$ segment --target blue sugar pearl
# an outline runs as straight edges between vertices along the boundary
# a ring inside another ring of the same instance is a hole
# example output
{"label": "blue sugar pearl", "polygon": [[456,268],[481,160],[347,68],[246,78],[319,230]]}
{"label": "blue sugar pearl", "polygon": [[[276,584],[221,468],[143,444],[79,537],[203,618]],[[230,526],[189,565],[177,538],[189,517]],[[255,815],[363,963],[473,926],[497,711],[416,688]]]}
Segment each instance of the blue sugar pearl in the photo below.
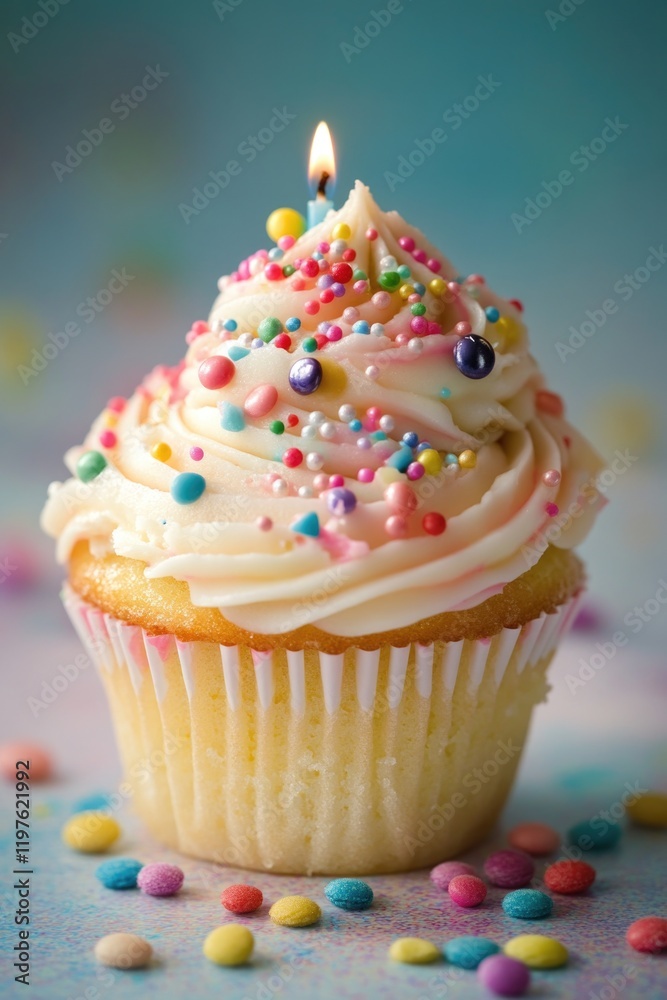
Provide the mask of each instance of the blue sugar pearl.
{"label": "blue sugar pearl", "polygon": [[488,938],[470,935],[454,938],[447,942],[443,948],[444,956],[449,963],[458,967],[470,970],[476,969],[484,959],[500,951],[500,946]]}
{"label": "blue sugar pearl", "polygon": [[321,383],[323,375],[323,371],[321,363],[315,358],[311,357],[307,357],[296,361],[292,366],[289,373],[289,382],[292,389],[300,395],[308,395],[316,391],[319,387]]}
{"label": "blue sugar pearl", "polygon": [[358,321],[353,324],[352,329],[352,333],[366,334],[370,334],[370,329],[369,324],[365,321]]}
{"label": "blue sugar pearl", "polygon": [[100,793],[92,793],[82,797],[75,802],[72,808],[72,814],[87,811],[97,811],[110,809],[111,799],[108,794]]}
{"label": "blue sugar pearl", "polygon": [[495,362],[495,353],[491,344],[483,337],[474,334],[470,334],[461,338],[454,347],[454,360],[460,372],[469,379],[480,379],[488,376],[493,369]]}
{"label": "blue sugar pearl", "polygon": [[319,261],[319,260],[323,259],[323,254],[318,251],[314,251],[311,255],[312,259]]}
{"label": "blue sugar pearl", "polygon": [[431,449],[431,444],[427,441],[422,441],[417,445],[416,450],[417,454],[418,454],[425,450]]}
{"label": "blue sugar pearl", "polygon": [[182,505],[186,505],[194,502],[198,500],[204,492],[206,485],[204,477],[196,473],[181,473],[173,479],[170,490],[173,500]]}
{"label": "blue sugar pearl", "polygon": [[228,349],[227,354],[230,359],[235,362],[247,356],[251,351],[236,344],[232,344]]}
{"label": "blue sugar pearl", "polygon": [[274,247],[269,251],[268,256],[269,260],[274,261],[280,260],[283,257],[284,253],[282,249],[278,247]]}
{"label": "blue sugar pearl", "polygon": [[359,419],[355,419],[349,422],[349,427],[351,431],[357,432],[362,429],[362,423]]}
{"label": "blue sugar pearl", "polygon": [[290,332],[296,332],[301,326],[301,320],[297,317],[290,317],[286,320],[285,325],[286,329]]}
{"label": "blue sugar pearl", "polygon": [[609,823],[600,819],[582,821],[574,826],[568,831],[567,838],[569,843],[577,846],[583,851],[608,849],[614,847],[621,836],[622,831],[620,826],[613,822]]}
{"label": "blue sugar pearl", "polygon": [[369,885],[361,880],[352,878],[337,878],[327,884],[324,890],[325,895],[332,904],[341,909],[352,911],[367,910],[372,904],[373,900],[373,891]]}
{"label": "blue sugar pearl", "polygon": [[95,875],[104,886],[110,889],[121,890],[136,888],[137,884],[137,876],[143,866],[142,862],[129,858],[115,858],[104,862],[97,868]]}
{"label": "blue sugar pearl", "polygon": [[413,286],[415,290],[415,292],[421,296],[425,294],[426,290],[425,286],[419,282],[413,282]]}
{"label": "blue sugar pearl", "polygon": [[221,419],[221,425],[223,429],[232,432],[241,432],[245,427],[245,420],[243,412],[241,408],[227,401],[222,401],[218,406]]}
{"label": "blue sugar pearl", "polygon": [[451,453],[447,453],[445,456],[445,465],[449,466],[458,464],[458,458],[455,454]]}
{"label": "blue sugar pearl", "polygon": [[442,399],[446,399],[450,397],[451,395],[451,391],[448,387],[443,387],[440,391],[440,396]]}
{"label": "blue sugar pearl", "polygon": [[355,494],[348,489],[341,487],[335,487],[328,491],[326,497],[327,506],[330,512],[336,516],[340,517],[351,513],[356,508],[357,500]]}
{"label": "blue sugar pearl", "polygon": [[237,328],[237,322],[232,319],[227,319],[222,324],[224,329],[230,332],[234,332]]}
{"label": "blue sugar pearl", "polygon": [[413,460],[412,450],[405,446],[401,446],[398,451],[395,452],[387,459],[385,464],[394,468],[401,472],[405,472]]}
{"label": "blue sugar pearl", "polygon": [[496,323],[500,316],[499,310],[495,307],[491,306],[485,309],[485,313],[488,321],[492,323]]}
{"label": "blue sugar pearl", "polygon": [[538,890],[532,889],[519,889],[508,893],[503,899],[501,904],[504,912],[511,917],[521,919],[541,919],[551,915],[553,908],[553,902],[550,896]]}
{"label": "blue sugar pearl", "polygon": [[403,436],[402,440],[404,444],[408,447],[413,448],[417,447],[419,440],[417,433],[413,432],[406,432]]}

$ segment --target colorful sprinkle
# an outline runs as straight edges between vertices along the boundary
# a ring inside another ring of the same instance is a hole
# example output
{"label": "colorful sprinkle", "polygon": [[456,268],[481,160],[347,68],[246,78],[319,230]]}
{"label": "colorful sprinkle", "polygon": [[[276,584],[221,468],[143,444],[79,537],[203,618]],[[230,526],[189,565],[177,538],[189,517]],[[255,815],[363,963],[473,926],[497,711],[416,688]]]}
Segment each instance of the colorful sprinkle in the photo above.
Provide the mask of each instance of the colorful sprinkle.
{"label": "colorful sprinkle", "polygon": [[250,352],[248,349],[238,344],[232,344],[228,349],[228,358],[235,362],[245,358]]}
{"label": "colorful sprinkle", "polygon": [[95,874],[99,881],[107,888],[115,890],[125,890],[137,887],[137,877],[143,866],[142,862],[129,858],[114,858],[104,862],[96,869]]}
{"label": "colorful sprinkle", "polygon": [[667,829],[667,794],[659,792],[648,792],[639,796],[627,806],[627,813],[631,820],[636,824],[644,827],[656,829]]}
{"label": "colorful sprinkle", "polygon": [[594,883],[596,876],[595,869],[587,863],[582,861],[561,860],[549,866],[544,873],[544,881],[547,888],[554,892],[567,895],[580,893],[585,891]]}
{"label": "colorful sprinkle", "polygon": [[316,358],[302,358],[294,363],[290,369],[289,378],[289,382],[292,389],[300,395],[308,395],[316,391],[319,387],[322,381],[323,371],[321,363]]}
{"label": "colorful sprinkle", "polygon": [[62,829],[62,838],[64,843],[75,850],[85,853],[102,853],[108,850],[121,834],[121,829],[118,823],[111,817],[101,812],[90,811],[77,814],[71,817]]}
{"label": "colorful sprinkle", "polygon": [[478,877],[474,875],[463,874],[454,877],[449,883],[448,888],[448,892],[451,898],[457,905],[467,908],[478,906],[483,902],[487,894],[487,888],[483,881]]}
{"label": "colorful sprinkle", "polygon": [[568,959],[568,952],[564,945],[557,939],[542,935],[532,934],[516,936],[505,944],[503,950],[506,955],[518,960],[531,968],[542,969],[558,968],[566,964]]}
{"label": "colorful sprinkle", "polygon": [[326,499],[328,509],[334,516],[341,517],[352,513],[356,507],[357,501],[355,494],[350,489],[339,486],[329,490]]}
{"label": "colorful sprinkle", "polygon": [[443,515],[437,512],[430,512],[425,514],[422,521],[422,525],[427,534],[436,536],[442,534],[446,527],[446,521]]}
{"label": "colorful sprinkle", "polygon": [[532,856],[545,856],[557,850],[560,844],[560,835],[551,827],[545,824],[533,822],[520,824],[514,827],[508,834],[508,840],[511,846],[516,849]]}
{"label": "colorful sprinkle", "polygon": [[147,895],[161,897],[173,896],[180,891],[184,881],[184,872],[177,866],[165,863],[153,863],[144,866],[139,873],[137,879],[137,886]]}
{"label": "colorful sprinkle", "polygon": [[243,408],[246,414],[255,418],[259,418],[268,414],[274,407],[278,400],[278,393],[276,387],[267,383],[255,387],[246,397]]}
{"label": "colorful sprinkle", "polygon": [[479,981],[484,985],[486,989],[498,996],[505,997],[520,997],[528,990],[530,983],[530,971],[524,963],[505,955],[491,955],[483,960],[478,967],[477,974]]}
{"label": "colorful sprinkle", "polygon": [[389,957],[394,961],[409,964],[427,964],[440,959],[440,952],[434,944],[424,939],[413,937],[404,937],[394,941],[389,948]]}
{"label": "colorful sprinkle", "polygon": [[667,919],[654,916],[648,916],[637,920],[630,925],[626,933],[626,940],[635,951],[656,954],[667,950]]}
{"label": "colorful sprinkle", "polygon": [[89,482],[96,478],[107,467],[107,460],[100,452],[93,450],[82,453],[77,462],[76,469],[78,478],[85,483]]}
{"label": "colorful sprinkle", "polygon": [[580,822],[569,830],[567,836],[568,843],[578,846],[584,852],[591,850],[604,850],[612,848],[618,843],[622,832],[618,823],[593,819]]}
{"label": "colorful sprinkle", "polygon": [[290,236],[293,240],[298,238],[306,231],[306,221],[302,214],[296,210],[288,207],[284,207],[275,210],[270,214],[266,222],[266,230],[270,239],[277,243],[286,236]]}
{"label": "colorful sprinkle", "polygon": [[502,909],[508,916],[518,919],[542,919],[550,916],[553,909],[553,899],[539,890],[522,888],[513,891],[506,894],[502,901]]}
{"label": "colorful sprinkle", "polygon": [[368,909],[373,903],[373,892],[370,886],[362,880],[353,878],[338,878],[329,882],[324,889],[325,895],[330,902],[338,908],[350,911],[359,911]]}
{"label": "colorful sprinkle", "polygon": [[321,917],[321,909],[317,903],[306,897],[298,895],[282,897],[272,905],[269,911],[269,916],[273,922],[282,926],[297,927],[309,926],[317,922]]}
{"label": "colorful sprinkle", "polygon": [[152,955],[152,946],[144,939],[136,935],[120,932],[107,935],[96,942],[94,949],[95,958],[101,965],[122,970],[143,968],[150,962]]}
{"label": "colorful sprinkle", "polygon": [[212,390],[217,390],[227,385],[232,379],[235,373],[235,366],[232,360],[228,357],[221,355],[214,355],[203,361],[199,367],[198,373],[201,384],[206,388]]}
{"label": "colorful sprinkle", "polygon": [[170,489],[171,495],[174,501],[182,505],[186,505],[195,502],[201,497],[205,490],[206,484],[204,477],[199,474],[186,472],[176,476],[172,482]]}
{"label": "colorful sprinkle", "polygon": [[231,912],[239,914],[244,913],[253,912],[261,906],[263,901],[263,895],[260,889],[254,886],[246,884],[233,884],[224,889],[221,895],[221,902],[224,908]]}
{"label": "colorful sprinkle", "polygon": [[533,877],[535,869],[534,863],[529,855],[513,849],[506,849],[491,854],[484,863],[484,873],[491,884],[505,888],[515,888],[526,886]]}
{"label": "colorful sprinkle", "polygon": [[450,861],[441,863],[432,869],[430,873],[430,879],[441,890],[446,891],[451,880],[458,875],[477,875],[473,866],[467,863],[458,861]]}
{"label": "colorful sprinkle", "polygon": [[482,961],[491,955],[497,954],[500,950],[500,946],[488,938],[469,935],[451,939],[447,941],[443,949],[444,956],[449,963],[458,967],[470,970],[476,969]]}
{"label": "colorful sprinkle", "polygon": [[171,458],[172,450],[170,446],[165,442],[158,442],[151,447],[151,456],[155,459],[162,462],[166,462]]}
{"label": "colorful sprinkle", "polygon": [[242,965],[248,961],[254,948],[254,938],[250,930],[244,925],[229,923],[215,929],[208,934],[203,945],[203,955],[216,965],[232,967]]}
{"label": "colorful sprinkle", "polygon": [[193,461],[201,461],[204,456],[204,452],[202,448],[198,446],[192,446],[189,451],[190,456]]}

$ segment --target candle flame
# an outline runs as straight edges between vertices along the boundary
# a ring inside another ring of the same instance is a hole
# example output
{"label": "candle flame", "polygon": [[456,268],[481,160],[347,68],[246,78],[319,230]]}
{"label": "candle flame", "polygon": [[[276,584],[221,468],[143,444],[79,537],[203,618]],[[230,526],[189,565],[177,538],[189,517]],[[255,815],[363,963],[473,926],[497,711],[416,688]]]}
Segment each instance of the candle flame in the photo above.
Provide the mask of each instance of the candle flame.
{"label": "candle flame", "polygon": [[335,183],[335,161],[333,145],[331,135],[326,122],[321,121],[318,125],[314,135],[311,147],[308,172],[308,178],[312,194],[322,198],[331,196]]}

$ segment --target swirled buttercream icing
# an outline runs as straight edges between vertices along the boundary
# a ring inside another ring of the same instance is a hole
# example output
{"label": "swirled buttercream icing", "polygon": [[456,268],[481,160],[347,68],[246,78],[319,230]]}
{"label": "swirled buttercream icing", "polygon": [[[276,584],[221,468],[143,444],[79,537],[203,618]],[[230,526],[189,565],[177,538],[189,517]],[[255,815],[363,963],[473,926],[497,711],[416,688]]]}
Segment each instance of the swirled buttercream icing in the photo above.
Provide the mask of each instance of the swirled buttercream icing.
{"label": "swirled buttercream icing", "polygon": [[96,556],[112,553],[145,562],[147,578],[170,577],[187,583],[193,605],[217,607],[225,618],[248,631],[280,634],[310,623],[335,635],[354,636],[405,626],[437,613],[474,607],[528,570],[549,544],[570,548],[584,537],[602,501],[595,485],[600,457],[564,417],[561,398],[548,390],[529,350],[521,303],[496,297],[478,274],[464,277],[395,212],[382,213],[363,184],[358,183],[344,206],[296,240],[289,236],[271,251],[259,251],[222,279],[209,320],[192,324],[185,359],[174,368],[157,367],[127,401],[116,397],[95,422],[83,445],[65,456],[73,478],[51,486],[42,524],[58,540],[57,557],[65,563],[75,543],[85,539]]}

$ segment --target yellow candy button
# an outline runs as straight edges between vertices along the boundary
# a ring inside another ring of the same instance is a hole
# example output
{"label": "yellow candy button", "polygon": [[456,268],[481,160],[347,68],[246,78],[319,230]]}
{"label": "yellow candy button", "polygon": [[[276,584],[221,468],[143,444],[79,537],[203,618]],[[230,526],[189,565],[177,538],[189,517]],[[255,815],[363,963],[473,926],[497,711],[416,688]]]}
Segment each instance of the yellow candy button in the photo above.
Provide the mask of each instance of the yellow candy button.
{"label": "yellow candy button", "polygon": [[627,806],[627,812],[633,822],[639,825],[652,828],[667,828],[667,794],[658,792],[648,792]]}
{"label": "yellow candy button", "polygon": [[242,925],[230,923],[221,926],[210,932],[204,941],[203,950],[204,955],[213,963],[224,966],[235,966],[243,964],[248,961],[252,953],[254,945],[254,937],[248,928]]}
{"label": "yellow candy button", "polygon": [[266,232],[275,243],[283,236],[291,236],[297,239],[305,232],[306,222],[303,216],[297,210],[290,208],[280,208],[273,211],[268,218],[266,224]]}
{"label": "yellow candy button", "polygon": [[389,957],[394,961],[411,964],[426,964],[434,961],[441,957],[441,953],[435,945],[424,939],[413,937],[406,937],[395,940],[389,948]]}
{"label": "yellow candy button", "polygon": [[304,927],[315,923],[321,918],[321,910],[318,904],[305,896],[294,895],[281,898],[272,905],[269,911],[269,916],[273,922],[283,926],[298,927]]}
{"label": "yellow candy button", "polygon": [[541,935],[532,934],[518,935],[506,943],[503,950],[506,955],[522,962],[529,967],[541,969],[556,968],[566,964],[568,957],[568,952],[564,945],[556,939]]}
{"label": "yellow candy button", "polygon": [[115,820],[101,812],[88,811],[74,815],[64,826],[62,832],[62,839],[69,846],[76,850],[86,853],[101,853],[107,850],[120,836],[121,828]]}
{"label": "yellow candy button", "polygon": [[426,473],[430,475],[436,475],[442,470],[442,460],[437,450],[433,449],[424,449],[417,457],[418,462],[424,467]]}

